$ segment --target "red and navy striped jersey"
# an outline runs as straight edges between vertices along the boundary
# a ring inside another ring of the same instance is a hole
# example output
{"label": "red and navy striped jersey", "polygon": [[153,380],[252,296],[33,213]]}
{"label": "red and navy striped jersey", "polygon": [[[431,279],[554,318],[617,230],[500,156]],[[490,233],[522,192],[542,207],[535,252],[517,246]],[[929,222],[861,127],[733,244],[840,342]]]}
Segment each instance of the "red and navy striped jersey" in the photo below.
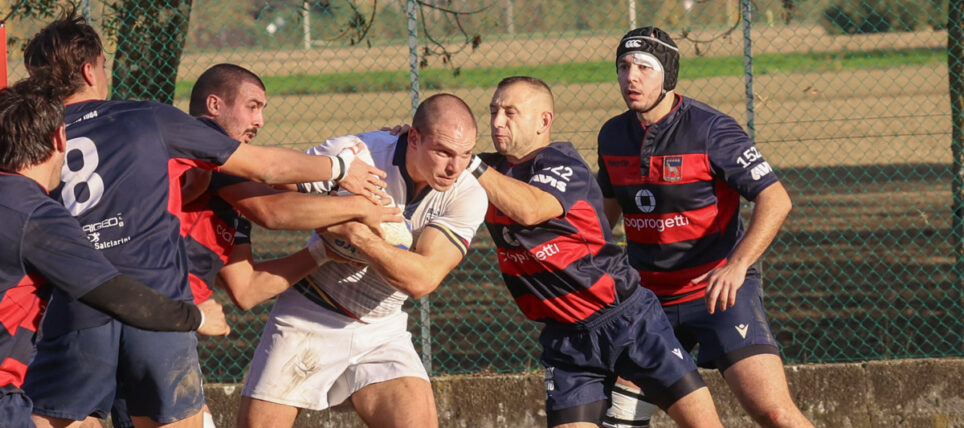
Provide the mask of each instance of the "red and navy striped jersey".
{"label": "red and navy striped jersey", "polygon": [[567,323],[583,323],[629,296],[638,284],[639,279],[635,271],[630,268],[624,250],[614,243],[602,206],[602,196],[590,170],[570,142],[554,142],[541,150],[533,159],[513,165],[501,155],[487,154],[482,157],[489,165],[505,175],[527,183],[549,193],[559,200],[564,210],[563,215],[535,226],[522,226],[503,214],[490,202],[485,222],[497,249],[499,265],[506,286],[524,314],[531,320]]}
{"label": "red and navy striped jersey", "polygon": [[772,169],[752,143],[747,134],[733,118],[697,101],[678,95],[671,113],[645,129],[632,110],[606,121],[598,135],[598,180],[605,198],[616,198],[622,210],[630,262],[639,272],[643,286],[651,289],[666,304],[676,304],[704,297],[706,283],[692,284],[691,279],[723,265],[745,232],[739,214],[740,196],[752,201],[763,189],[779,181]]}
{"label": "red and navy striped jersey", "polygon": [[[146,101],[88,101],[66,106],[67,142],[66,160],[62,173],[63,184],[54,194],[78,220],[90,241],[123,273],[173,299],[191,302],[193,298],[187,280],[187,261],[179,222],[175,214],[181,203],[179,190],[170,189],[169,167],[176,165],[185,168],[193,166],[215,169],[226,161],[240,143],[215,130],[172,106]],[[50,311],[44,322],[44,333],[55,336],[69,331],[101,325],[109,321],[109,316],[78,302],[65,302],[55,291]]]}
{"label": "red and navy striped jersey", "polygon": [[238,211],[226,201],[217,195],[218,189],[241,182],[245,180],[215,171],[212,176],[210,185],[205,193],[184,207],[179,217],[181,222],[188,260],[189,282],[194,298],[195,304],[205,301],[211,296],[219,270],[227,263],[235,244],[250,243],[250,222],[242,217]]}
{"label": "red and navy striped jersey", "polygon": [[[181,234],[185,239],[185,245],[188,262],[188,278],[195,304],[205,301],[212,295],[218,272],[227,262],[235,245],[242,243],[250,243],[250,222],[242,217],[237,210],[217,194],[221,188],[246,181],[245,179],[217,172],[213,172],[207,190],[201,196],[175,211],[181,223]],[[172,167],[171,186],[180,189],[180,178],[186,170]],[[198,121],[227,136],[220,124],[209,118],[200,117]]]}
{"label": "red and navy striped jersey", "polygon": [[20,391],[34,347],[37,331],[51,292],[50,283],[59,290],[64,298],[72,300],[82,296],[120,273],[97,251],[93,249],[77,222],[62,205],[49,197],[41,186],[33,180],[19,175],[0,173],[0,216],[3,220],[0,224],[0,286],[0,378],[0,393]]}

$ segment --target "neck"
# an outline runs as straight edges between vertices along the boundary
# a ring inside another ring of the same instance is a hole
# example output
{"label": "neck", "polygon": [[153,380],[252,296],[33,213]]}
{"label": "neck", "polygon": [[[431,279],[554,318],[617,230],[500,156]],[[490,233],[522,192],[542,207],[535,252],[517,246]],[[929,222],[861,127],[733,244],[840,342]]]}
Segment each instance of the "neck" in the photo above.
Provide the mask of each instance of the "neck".
{"label": "neck", "polygon": [[82,89],[76,92],[65,98],[64,103],[67,104],[71,104],[84,101],[95,100],[106,100],[93,86],[87,86]]}
{"label": "neck", "polygon": [[53,173],[55,173],[52,162],[43,162],[43,163],[29,167],[16,171],[19,174],[35,181],[48,192],[59,183],[60,175],[60,171],[56,170],[56,180]]}
{"label": "neck", "polygon": [[513,164],[518,164],[530,160],[536,156],[544,147],[548,146],[552,142],[547,138],[542,140],[538,143],[532,146],[529,146],[533,148],[526,153],[515,156],[507,154],[506,157],[509,162]]}
{"label": "neck", "polygon": [[647,126],[657,122],[667,115],[672,110],[676,97],[674,92],[670,91],[664,97],[659,103],[659,104],[650,110],[644,113],[637,112],[637,116],[640,121]]}

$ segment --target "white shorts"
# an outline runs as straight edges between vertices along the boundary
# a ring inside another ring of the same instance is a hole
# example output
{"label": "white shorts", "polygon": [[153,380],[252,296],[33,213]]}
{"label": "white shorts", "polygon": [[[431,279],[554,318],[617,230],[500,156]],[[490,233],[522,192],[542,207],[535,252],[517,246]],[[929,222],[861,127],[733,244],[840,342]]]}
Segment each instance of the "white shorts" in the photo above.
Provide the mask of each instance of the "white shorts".
{"label": "white shorts", "polygon": [[430,380],[407,332],[407,313],[400,312],[370,324],[365,324],[318,306],[292,288],[280,295],[275,304],[251,363],[249,374],[242,391],[243,396],[305,409],[320,410],[339,405],[360,389],[368,385],[404,377],[415,377]]}

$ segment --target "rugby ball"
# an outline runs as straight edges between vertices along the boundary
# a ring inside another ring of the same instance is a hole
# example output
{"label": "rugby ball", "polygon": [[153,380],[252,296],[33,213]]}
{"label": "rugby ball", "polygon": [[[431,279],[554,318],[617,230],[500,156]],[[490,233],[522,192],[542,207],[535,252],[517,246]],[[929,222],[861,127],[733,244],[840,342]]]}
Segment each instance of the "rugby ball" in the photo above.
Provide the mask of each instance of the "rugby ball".
{"label": "rugby ball", "polygon": [[[387,243],[397,248],[407,250],[412,246],[413,237],[409,221],[407,219],[402,222],[385,222],[380,224],[385,239]],[[323,233],[319,235],[321,240],[325,243],[326,251],[336,254],[350,261],[362,264],[367,264],[368,260],[363,253],[347,241],[329,233]]]}

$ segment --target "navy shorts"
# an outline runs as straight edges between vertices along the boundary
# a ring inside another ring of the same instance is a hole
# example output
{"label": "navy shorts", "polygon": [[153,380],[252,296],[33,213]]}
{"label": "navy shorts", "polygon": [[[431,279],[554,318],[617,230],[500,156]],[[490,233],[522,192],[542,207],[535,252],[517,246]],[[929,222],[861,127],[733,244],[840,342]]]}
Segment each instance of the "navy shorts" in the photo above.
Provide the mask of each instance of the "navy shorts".
{"label": "navy shorts", "polygon": [[[540,341],[543,347],[542,362],[546,369],[547,413],[550,426],[574,422],[591,422],[599,424],[606,407],[600,405],[608,400],[617,374],[641,386],[657,405],[665,409],[687,394],[705,385],[693,361],[677,339],[656,298],[650,290],[639,288],[629,298],[586,324],[576,325],[548,322],[540,335]],[[602,409],[598,413],[572,410],[587,406]]]}
{"label": "navy shorts", "polygon": [[23,392],[17,391],[11,391],[0,388],[0,428],[36,428],[31,419],[32,409],[31,401]]}
{"label": "navy shorts", "polygon": [[710,314],[703,299],[663,307],[680,341],[688,351],[692,351],[698,343],[697,363],[700,367],[717,369],[722,373],[736,362],[751,356],[761,354],[774,354],[779,356],[779,350],[769,325],[762,301],[762,284],[759,276],[750,274],[744,284],[738,291],[735,305],[721,312],[718,307],[715,314]]}
{"label": "navy shorts", "polygon": [[88,416],[107,418],[118,390],[126,399],[130,415],[146,417],[160,423],[171,423],[199,413],[204,403],[201,376],[197,352],[197,338],[193,332],[157,332],[138,329],[113,320],[101,326],[70,332],[57,337],[43,338],[38,344],[36,357],[30,366],[23,388],[34,402],[34,413],[49,417],[82,420]]}

